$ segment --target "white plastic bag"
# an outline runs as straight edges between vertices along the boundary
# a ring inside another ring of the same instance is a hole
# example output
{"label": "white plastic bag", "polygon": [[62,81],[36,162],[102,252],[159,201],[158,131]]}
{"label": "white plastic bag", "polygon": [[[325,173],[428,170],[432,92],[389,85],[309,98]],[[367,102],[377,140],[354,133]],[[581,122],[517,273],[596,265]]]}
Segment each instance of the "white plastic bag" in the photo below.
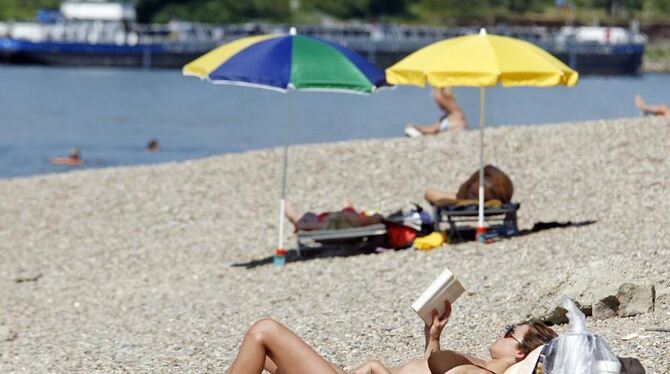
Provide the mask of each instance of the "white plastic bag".
{"label": "white plastic bag", "polygon": [[552,340],[549,345],[545,358],[545,374],[620,374],[621,366],[619,360],[611,351],[605,342],[600,336],[593,334],[586,330],[585,319],[584,315],[570,298],[564,296],[562,304],[567,311],[567,316],[569,320],[570,328],[568,332]]}

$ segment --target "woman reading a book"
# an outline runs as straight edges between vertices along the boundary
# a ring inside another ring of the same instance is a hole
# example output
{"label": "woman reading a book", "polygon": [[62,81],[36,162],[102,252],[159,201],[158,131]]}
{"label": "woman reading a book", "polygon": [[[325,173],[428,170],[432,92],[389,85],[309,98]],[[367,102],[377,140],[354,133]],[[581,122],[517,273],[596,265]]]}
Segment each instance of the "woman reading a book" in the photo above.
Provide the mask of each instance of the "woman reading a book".
{"label": "woman reading a book", "polygon": [[[443,315],[438,317],[437,311],[433,311],[433,320],[431,326],[425,325],[426,348],[424,357],[415,359],[397,368],[387,368],[378,361],[369,361],[355,369],[351,374],[492,374],[502,374],[508,367],[521,360],[535,348],[548,342],[556,336],[555,332],[540,322],[529,322],[510,327],[489,348],[491,359],[485,360],[450,350],[440,350],[439,344],[441,333],[448,321],[451,313],[451,305],[446,301],[446,309]],[[226,374],[261,374],[264,369],[273,374],[301,374],[308,373],[331,374],[348,374],[343,370],[336,367],[327,361],[317,353],[304,341],[283,325],[271,319],[260,319],[247,331],[237,356]]]}

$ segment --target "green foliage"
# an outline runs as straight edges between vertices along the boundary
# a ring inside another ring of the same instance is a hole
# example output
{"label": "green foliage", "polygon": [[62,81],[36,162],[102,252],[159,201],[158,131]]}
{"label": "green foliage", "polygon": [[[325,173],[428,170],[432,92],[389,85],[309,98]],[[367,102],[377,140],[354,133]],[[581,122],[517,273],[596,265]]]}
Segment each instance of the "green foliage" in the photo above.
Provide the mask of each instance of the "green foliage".
{"label": "green foliage", "polygon": [[60,2],[57,0],[0,0],[0,20],[29,20],[34,19],[37,9],[58,8]]}
{"label": "green foliage", "polygon": [[140,0],[137,7],[138,17],[142,22],[165,22],[171,19],[215,23],[236,23],[254,20],[280,22],[290,18],[289,0],[248,0],[244,1],[232,0],[175,0],[171,1],[149,0]]}
{"label": "green foliage", "polygon": [[327,1],[315,0],[301,0],[300,4],[303,9],[320,12],[341,19],[372,19],[384,16],[397,16],[406,13],[406,0],[331,0]]}
{"label": "green foliage", "polygon": [[[459,21],[491,22],[498,19],[540,19],[544,17],[555,17],[563,13],[555,7],[555,0],[330,0],[326,1],[320,0],[134,0],[137,7],[138,21],[143,22],[166,22],[173,19],[214,23],[235,23],[251,21],[280,22],[318,21],[321,16],[328,16],[343,20],[357,19],[366,21],[375,20],[410,22],[445,25]],[[623,19],[633,17],[661,20],[670,18],[670,0],[565,0],[566,4],[571,1],[575,3],[578,14],[593,15]],[[60,0],[0,0],[0,20],[33,20],[36,11],[41,8],[57,8]]]}
{"label": "green foliage", "polygon": [[424,0],[419,3],[424,9],[436,14],[444,14],[453,17],[471,17],[481,13],[481,9],[486,7],[487,0],[472,0],[468,1],[454,0]]}
{"label": "green foliage", "polygon": [[665,13],[666,16],[670,16],[670,1],[666,0],[646,0],[645,3],[648,3],[649,7],[652,11],[655,11],[661,13]]}

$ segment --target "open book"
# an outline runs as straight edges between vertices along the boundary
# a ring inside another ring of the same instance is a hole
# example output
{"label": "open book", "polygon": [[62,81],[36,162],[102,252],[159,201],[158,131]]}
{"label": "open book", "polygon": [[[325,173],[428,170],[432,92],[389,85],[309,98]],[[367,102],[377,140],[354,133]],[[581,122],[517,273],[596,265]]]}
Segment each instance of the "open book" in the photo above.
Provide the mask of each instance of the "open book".
{"label": "open book", "polygon": [[455,278],[453,274],[449,269],[446,268],[433,282],[414,302],[411,307],[415,310],[428,326],[433,323],[432,310],[437,309],[439,317],[445,312],[445,299],[453,304],[456,300],[465,290],[459,281]]}

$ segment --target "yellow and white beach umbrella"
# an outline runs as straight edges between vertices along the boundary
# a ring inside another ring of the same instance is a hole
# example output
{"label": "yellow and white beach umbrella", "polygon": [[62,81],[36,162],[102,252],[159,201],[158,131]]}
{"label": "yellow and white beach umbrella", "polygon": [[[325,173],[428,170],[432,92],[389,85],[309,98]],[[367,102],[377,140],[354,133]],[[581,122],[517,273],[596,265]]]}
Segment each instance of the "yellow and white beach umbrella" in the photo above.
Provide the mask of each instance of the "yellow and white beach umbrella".
{"label": "yellow and white beach umbrella", "polygon": [[578,79],[578,73],[544,50],[526,41],[503,36],[488,34],[483,28],[479,34],[448,39],[431,44],[409,55],[386,70],[386,78],[388,83],[396,85],[410,85],[423,86],[427,83],[434,87],[457,86],[480,87],[480,167],[479,190],[479,221],[477,230],[480,234],[485,231],[484,220],[484,177],[483,132],[485,121],[485,88],[500,84],[504,86],[535,86],[539,87],[558,86],[576,86]]}

